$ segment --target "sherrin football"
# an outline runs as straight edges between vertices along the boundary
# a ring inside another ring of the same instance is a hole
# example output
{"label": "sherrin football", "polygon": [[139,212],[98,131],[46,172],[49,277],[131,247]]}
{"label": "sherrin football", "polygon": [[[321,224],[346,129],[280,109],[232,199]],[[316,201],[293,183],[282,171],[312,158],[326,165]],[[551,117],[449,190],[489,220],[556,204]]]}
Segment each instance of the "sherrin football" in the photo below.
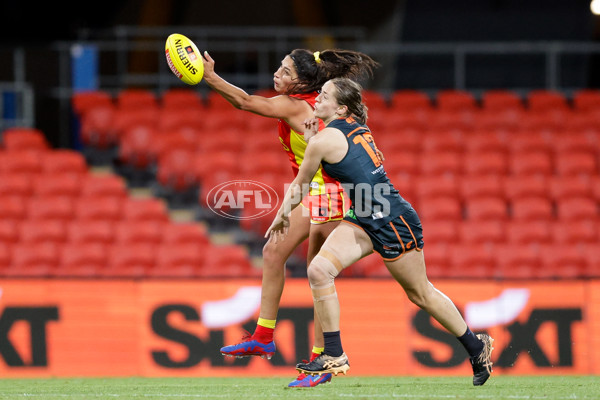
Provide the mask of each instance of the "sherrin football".
{"label": "sherrin football", "polygon": [[167,62],[172,72],[181,80],[187,84],[192,85],[198,84],[202,80],[204,69],[203,62],[201,54],[196,46],[190,39],[183,35],[175,33],[166,38],[165,51]]}

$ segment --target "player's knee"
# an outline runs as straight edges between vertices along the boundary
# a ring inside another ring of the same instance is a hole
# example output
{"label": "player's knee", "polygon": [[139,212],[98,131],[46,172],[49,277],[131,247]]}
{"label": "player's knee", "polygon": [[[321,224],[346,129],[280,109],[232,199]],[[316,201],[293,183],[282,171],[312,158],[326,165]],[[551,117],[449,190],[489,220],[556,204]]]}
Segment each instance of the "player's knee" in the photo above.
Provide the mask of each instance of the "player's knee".
{"label": "player's knee", "polygon": [[430,287],[426,287],[421,289],[409,289],[405,291],[410,301],[420,308],[427,310],[430,306],[432,298]]}
{"label": "player's knee", "polygon": [[279,268],[284,265],[286,260],[280,249],[277,245],[270,241],[265,244],[262,251],[264,268]]}

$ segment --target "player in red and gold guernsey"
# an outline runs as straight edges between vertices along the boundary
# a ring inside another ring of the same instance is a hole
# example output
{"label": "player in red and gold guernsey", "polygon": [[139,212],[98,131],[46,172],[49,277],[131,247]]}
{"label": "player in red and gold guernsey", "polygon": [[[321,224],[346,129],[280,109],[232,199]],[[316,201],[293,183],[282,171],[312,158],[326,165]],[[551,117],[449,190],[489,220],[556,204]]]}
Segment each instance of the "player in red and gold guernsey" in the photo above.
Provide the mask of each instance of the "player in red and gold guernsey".
{"label": "player in red and gold guernsey", "polygon": [[[270,98],[250,94],[226,81],[214,72],[215,62],[208,53],[204,51],[204,81],[236,108],[266,117],[278,119],[279,139],[290,160],[295,178],[302,162],[309,137],[304,136],[304,121],[313,117],[315,100],[321,87],[327,80],[340,77],[357,80],[371,76],[378,63],[365,54],[347,50],[325,50],[321,52],[314,52],[304,49],[296,49],[282,59],[280,66],[274,74],[274,88],[278,95]],[[222,354],[235,357],[258,356],[270,358],[276,350],[273,335],[285,278],[285,263],[292,253],[305,239],[309,238],[307,261],[309,265],[331,231],[339,224],[349,206],[341,186],[320,169],[311,183],[310,194],[304,202],[305,208],[299,207],[289,216],[290,228],[284,241],[269,240],[263,248],[262,290],[260,312],[255,331],[240,343],[221,348]],[[317,377],[301,375],[288,386],[294,387],[312,387],[331,380],[330,373]],[[319,321],[315,318],[315,335],[311,358],[315,358],[323,351],[324,341]]]}

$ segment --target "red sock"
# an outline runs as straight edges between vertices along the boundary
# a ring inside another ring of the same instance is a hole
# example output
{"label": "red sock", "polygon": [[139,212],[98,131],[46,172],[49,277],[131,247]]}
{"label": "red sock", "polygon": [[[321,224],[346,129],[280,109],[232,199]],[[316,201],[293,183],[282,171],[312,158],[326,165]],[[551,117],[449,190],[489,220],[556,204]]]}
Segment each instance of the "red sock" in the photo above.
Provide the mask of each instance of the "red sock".
{"label": "red sock", "polygon": [[273,341],[273,339],[274,329],[261,326],[262,325],[257,325],[254,334],[252,335],[252,339],[264,344],[267,344]]}
{"label": "red sock", "polygon": [[311,360],[311,362],[319,356],[320,356],[321,353],[319,353],[311,352],[310,362]]}

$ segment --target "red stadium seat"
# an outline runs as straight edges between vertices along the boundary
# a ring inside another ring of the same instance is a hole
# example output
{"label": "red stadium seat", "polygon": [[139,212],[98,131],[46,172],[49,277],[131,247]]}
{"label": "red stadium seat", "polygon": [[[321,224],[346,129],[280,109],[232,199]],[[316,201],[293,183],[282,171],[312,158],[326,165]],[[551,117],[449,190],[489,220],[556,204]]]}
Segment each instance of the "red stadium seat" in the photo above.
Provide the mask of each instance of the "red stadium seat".
{"label": "red stadium seat", "polygon": [[202,131],[205,126],[204,121],[204,117],[207,112],[203,107],[197,106],[194,108],[179,108],[175,109],[171,108],[162,108],[158,116],[158,129],[162,131],[175,131],[181,129],[192,129]]}
{"label": "red stadium seat", "polygon": [[420,156],[418,165],[420,174],[427,175],[434,175],[451,174],[458,175],[462,173],[463,162],[461,154],[456,152],[423,152]]}
{"label": "red stadium seat", "polygon": [[507,176],[504,180],[504,184],[505,188],[504,192],[506,197],[510,200],[529,197],[536,197],[545,198],[549,196],[550,190],[550,176],[542,175],[514,175],[512,176]]}
{"label": "red stadium seat", "polygon": [[80,134],[81,140],[84,145],[93,147],[99,149],[105,149],[113,146],[117,144],[119,139],[117,130],[115,124],[116,114],[116,110],[115,106],[106,104],[97,106],[89,109],[81,116],[81,129]]}
{"label": "red stadium seat", "polygon": [[29,174],[31,175],[40,173],[42,169],[41,161],[39,152],[27,150],[22,151],[8,151],[0,152],[0,173],[16,173]]}
{"label": "red stadium seat", "polygon": [[69,173],[73,174],[78,173],[83,174],[87,172],[88,168],[86,160],[82,153],[74,150],[66,149],[57,149],[41,154],[41,171],[46,174],[65,173]]}
{"label": "red stadium seat", "polygon": [[127,221],[117,222],[114,227],[115,233],[115,240],[117,244],[138,243],[145,243],[155,245],[162,243],[163,231],[167,224],[166,222],[139,220],[125,220]]}
{"label": "red stadium seat", "polygon": [[420,139],[422,142],[422,149],[426,152],[454,152],[458,153],[463,151],[464,148],[462,131],[457,130],[435,131],[429,131],[424,134],[420,135]]}
{"label": "red stadium seat", "polygon": [[543,268],[542,260],[538,249],[533,245],[506,244],[508,245],[500,245],[496,246],[493,253],[496,261],[495,277],[502,279],[531,279],[535,277],[539,269]]}
{"label": "red stadium seat", "polygon": [[552,230],[553,240],[556,245],[576,245],[584,243],[591,244],[597,244],[599,237],[600,239],[597,221],[589,219],[587,220],[582,220],[558,221],[553,223]]}
{"label": "red stadium seat", "polygon": [[68,232],[68,241],[75,244],[96,243],[108,245],[112,244],[114,242],[115,234],[115,221],[100,219],[98,220],[75,220],[70,222],[67,228]]}
{"label": "red stadium seat", "polygon": [[505,153],[498,151],[487,151],[485,152],[479,152],[473,153],[469,152],[464,154],[464,172],[471,175],[482,174],[505,175],[508,170],[508,161]]}
{"label": "red stadium seat", "polygon": [[60,220],[24,220],[19,225],[19,237],[21,243],[38,243],[49,242],[58,244],[62,244],[67,241],[67,222]]}
{"label": "red stadium seat", "polygon": [[168,208],[166,204],[163,200],[156,198],[128,198],[123,204],[123,217],[125,220],[152,221],[165,222],[169,220]]}
{"label": "red stadium seat", "polygon": [[465,200],[483,197],[497,197],[502,198],[505,196],[504,187],[504,182],[505,176],[496,174],[469,175],[464,174],[460,179],[459,188],[459,192],[461,199]]}
{"label": "red stadium seat", "polygon": [[458,221],[462,219],[462,211],[460,202],[457,197],[438,197],[434,198],[424,198],[419,200],[419,214],[423,221],[435,220],[440,221],[446,220],[451,221]]}
{"label": "red stadium seat", "polygon": [[[393,182],[397,181],[394,177],[405,175],[417,175],[420,171],[419,166],[422,158],[413,151],[404,151],[402,152],[393,152],[393,156],[386,157],[383,163],[385,171]],[[385,158],[386,151],[383,147],[384,156]]]}
{"label": "red stadium seat", "polygon": [[55,196],[33,197],[27,201],[27,214],[30,219],[55,219],[67,222],[75,217],[75,212],[74,210],[76,202],[73,197],[59,195]]}
{"label": "red stadium seat", "polygon": [[250,261],[248,252],[245,247],[237,245],[223,245],[219,246],[213,246],[206,250],[204,267],[199,271],[199,275],[204,278],[215,277],[245,277],[260,276],[260,270],[254,269]]}
{"label": "red stadium seat", "polygon": [[101,90],[87,90],[74,93],[71,98],[71,103],[74,112],[77,116],[81,117],[87,113],[90,110],[97,107],[108,106],[113,106],[113,100],[111,96],[108,92]]}
{"label": "red stadium seat", "polygon": [[438,279],[445,278],[448,276],[451,263],[450,262],[450,253],[452,246],[446,243],[441,242],[439,243],[426,244],[423,248],[423,254],[425,259],[427,274],[430,279]]}
{"label": "red stadium seat", "polygon": [[518,244],[541,243],[548,243],[552,241],[552,222],[545,220],[535,220],[533,221],[512,221],[506,225],[506,236],[509,242]]}
{"label": "red stadium seat", "polygon": [[189,149],[178,148],[170,151],[162,155],[158,161],[156,177],[157,181],[165,188],[176,191],[182,191],[190,188],[198,184],[198,180],[194,172],[190,168],[197,156],[197,152]]}
{"label": "red stadium seat", "polygon": [[583,246],[581,251],[587,263],[586,270],[586,278],[600,278],[600,246],[596,243]]}
{"label": "red stadium seat", "polygon": [[469,92],[460,90],[446,89],[438,92],[436,96],[436,105],[438,109],[455,111],[468,109],[475,109],[477,105],[475,97]]}
{"label": "red stadium seat", "polygon": [[0,196],[0,219],[3,220],[11,221],[15,223],[20,220],[24,219],[28,215],[27,202],[28,197],[18,196],[13,195],[11,196]]}
{"label": "red stadium seat", "polygon": [[590,133],[583,131],[565,131],[559,135],[555,135],[554,139],[551,143],[553,151],[558,154],[573,153],[589,153],[593,155],[598,154],[598,144],[600,139],[600,135]]}
{"label": "red stadium seat", "polygon": [[472,244],[481,243],[503,243],[507,240],[506,227],[507,223],[499,219],[494,219],[490,220],[466,220],[458,225],[460,242],[466,245],[467,250]]}
{"label": "red stadium seat", "polygon": [[569,152],[564,153],[558,153],[555,158],[556,170],[557,174],[562,175],[585,175],[590,176],[598,174],[598,167],[596,157],[588,152],[579,152],[575,153]]}
{"label": "red stadium seat", "polygon": [[80,194],[82,179],[81,174],[69,173],[55,173],[57,174],[48,173],[38,175],[34,181],[33,193],[37,196],[70,196],[74,197]]}
{"label": "red stadium seat", "polygon": [[124,132],[120,142],[119,153],[119,158],[121,162],[128,164],[136,168],[145,168],[155,161],[155,156],[153,153],[155,146],[155,142],[160,133],[154,128],[142,125],[138,125],[128,129]]}
{"label": "red stadium seat", "polygon": [[67,243],[61,247],[59,263],[52,275],[56,277],[71,277],[94,278],[98,276],[98,272],[106,267],[107,259],[107,246],[99,243]]}
{"label": "red stadium seat", "polygon": [[419,199],[441,197],[458,197],[459,193],[458,181],[456,177],[451,175],[444,175],[442,176],[424,176],[418,179],[415,183],[416,187],[415,192]]}
{"label": "red stadium seat", "polygon": [[600,221],[600,210],[596,201],[588,197],[570,197],[572,198],[567,198],[557,201],[557,215],[559,219],[564,221],[583,220],[593,220]]}
{"label": "red stadium seat", "polygon": [[107,266],[98,271],[99,276],[111,278],[143,278],[149,270],[154,267],[156,260],[156,246],[148,244],[133,244],[129,243],[118,245],[116,244],[108,248]]}
{"label": "red stadium seat", "polygon": [[205,254],[209,249],[207,245],[203,246],[199,244],[184,244],[171,244],[160,246],[157,248],[156,265],[147,271],[147,276],[152,277],[171,278],[175,277],[182,278],[186,278],[195,277],[203,267],[204,263]]}
{"label": "red stadium seat", "polygon": [[507,206],[506,202],[503,197],[496,197],[491,196],[487,197],[480,197],[465,200],[466,219],[474,221],[493,220],[500,221],[504,221],[508,219]]}
{"label": "red stadium seat", "polygon": [[587,264],[586,258],[581,250],[574,246],[559,246],[552,244],[543,246],[540,252],[543,266],[536,271],[536,277],[547,279],[579,279],[584,278],[586,274]]}
{"label": "red stadium seat", "polygon": [[117,94],[116,101],[118,107],[122,109],[127,109],[154,108],[152,109],[158,108],[159,104],[156,95],[152,91],[145,89],[135,89],[123,89]]}
{"label": "red stadium seat", "polygon": [[592,180],[584,176],[566,176],[556,176],[551,178],[550,183],[550,196],[556,201],[562,201],[562,200],[575,197],[578,198],[584,197],[593,198]]}
{"label": "red stadium seat", "polygon": [[506,153],[508,149],[507,141],[503,135],[489,130],[476,130],[464,136],[465,141],[464,146],[466,153],[491,152],[497,152]]}
{"label": "red stadium seat", "polygon": [[112,196],[124,198],[128,195],[126,182],[121,176],[114,174],[88,174],[83,177],[81,184],[81,196],[86,197],[97,197]]}
{"label": "red stadium seat", "polygon": [[41,130],[34,128],[16,127],[14,128],[10,128],[3,131],[0,136],[2,140],[2,147],[8,151],[41,151],[43,152],[49,150],[50,146],[44,134]]}
{"label": "red stadium seat", "polygon": [[553,220],[554,218],[553,205],[549,198],[540,198],[528,197],[526,198],[521,198],[513,199],[510,205],[511,215],[514,220],[530,221],[539,220]]}
{"label": "red stadium seat", "polygon": [[449,269],[447,276],[449,278],[472,279],[489,279],[493,277],[496,263],[492,247],[487,244],[476,243],[471,245],[467,248],[452,246],[450,256],[451,267]]}
{"label": "red stadium seat", "polygon": [[4,244],[1,240],[0,243],[0,276],[4,276],[6,270],[10,268],[12,256],[12,250],[11,252],[12,247],[11,244],[5,243]]}
{"label": "red stadium seat", "polygon": [[501,110],[523,110],[524,105],[522,100],[517,93],[509,90],[487,90],[482,94],[481,101],[482,108],[486,110],[500,111]]}
{"label": "red stadium seat", "polygon": [[163,230],[163,241],[166,245],[173,244],[190,244],[194,245],[210,244],[207,227],[198,223],[170,223],[165,226]]}
{"label": "red stadium seat", "polygon": [[20,234],[19,230],[21,223],[18,224],[11,220],[7,219],[0,218],[0,243],[13,244],[19,240]]}
{"label": "red stadium seat", "polygon": [[554,172],[552,160],[549,153],[540,151],[534,152],[515,152],[510,154],[509,159],[509,171],[511,175],[519,176],[537,174],[550,176]]}
{"label": "red stadium seat", "polygon": [[384,95],[376,91],[372,90],[363,90],[362,95],[363,103],[367,106],[369,110],[384,109],[388,107],[387,101]]}
{"label": "red stadium seat", "polygon": [[0,197],[5,196],[22,196],[24,197],[33,195],[33,182],[32,178],[29,174],[13,173],[0,173]]}
{"label": "red stadium seat", "polygon": [[573,107],[576,111],[581,112],[596,110],[600,108],[600,90],[594,89],[579,89],[574,92],[572,98]]}
{"label": "red stadium seat", "polygon": [[171,88],[162,93],[160,97],[162,107],[170,111],[193,108],[192,109],[204,108],[203,99],[197,91],[191,89]]}
{"label": "red stadium seat", "polygon": [[405,89],[406,90],[397,90],[392,93],[390,101],[392,108],[398,111],[411,111],[417,109],[430,109],[432,106],[431,100],[425,92]]}
{"label": "red stadium seat", "polygon": [[549,133],[539,130],[534,130],[530,131],[526,131],[519,131],[508,136],[507,143],[508,150],[512,153],[521,154],[525,154],[535,152],[541,152],[550,153],[554,150],[552,145],[553,139]]}
{"label": "red stadium seat", "polygon": [[33,277],[42,278],[51,276],[53,272],[58,266],[60,253],[60,246],[54,243],[47,242],[41,243],[19,243],[12,246],[12,261],[10,266],[5,271],[3,275],[13,277]]}
{"label": "red stadium seat", "polygon": [[550,90],[541,89],[530,91],[527,95],[527,105],[529,110],[540,111],[550,111],[563,109],[568,107],[567,101],[564,95],[558,92]]}
{"label": "red stadium seat", "polygon": [[124,200],[118,197],[106,196],[103,197],[81,196],[75,205],[75,218],[82,220],[96,220],[117,221],[121,219],[123,214],[123,206]]}
{"label": "red stadium seat", "polygon": [[456,221],[443,220],[439,221],[433,220],[429,220],[424,223],[423,227],[424,237],[426,238],[427,244],[434,243],[445,243],[452,244],[457,242],[459,234],[458,227],[461,225],[456,223]]}

